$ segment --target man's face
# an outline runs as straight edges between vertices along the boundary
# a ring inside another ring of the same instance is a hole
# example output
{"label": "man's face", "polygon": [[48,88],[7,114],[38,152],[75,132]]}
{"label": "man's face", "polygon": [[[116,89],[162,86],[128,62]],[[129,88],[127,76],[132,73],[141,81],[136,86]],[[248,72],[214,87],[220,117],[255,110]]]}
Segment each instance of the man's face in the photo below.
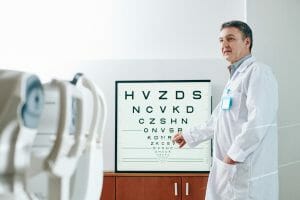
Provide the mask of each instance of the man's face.
{"label": "man's face", "polygon": [[250,48],[250,38],[243,38],[242,32],[238,29],[234,27],[227,27],[223,29],[222,29],[220,33],[219,40],[222,54],[225,59],[231,64],[237,61],[250,53],[249,46]]}

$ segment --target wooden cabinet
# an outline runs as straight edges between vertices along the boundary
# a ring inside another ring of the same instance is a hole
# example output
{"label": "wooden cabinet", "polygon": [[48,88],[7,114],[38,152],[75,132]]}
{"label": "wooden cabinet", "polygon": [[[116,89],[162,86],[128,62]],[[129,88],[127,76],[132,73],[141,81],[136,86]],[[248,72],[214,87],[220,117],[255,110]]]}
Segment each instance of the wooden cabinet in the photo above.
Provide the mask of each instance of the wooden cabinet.
{"label": "wooden cabinet", "polygon": [[[104,181],[101,200],[201,200],[205,198],[206,184],[207,184],[208,174],[179,174],[169,173],[165,174],[131,173],[105,173]],[[114,184],[114,188],[110,186]]]}
{"label": "wooden cabinet", "polygon": [[104,200],[113,200],[117,199],[115,197],[115,176],[107,176],[105,173],[103,181],[103,185],[101,194],[101,198],[99,199]]}
{"label": "wooden cabinet", "polygon": [[181,190],[179,189],[181,186],[181,182],[180,177],[116,177],[116,199],[129,200],[149,200],[147,199],[156,200],[161,200],[165,199],[172,200],[181,200]]}
{"label": "wooden cabinet", "polygon": [[184,176],[181,178],[182,182],[182,200],[200,200],[205,199],[205,195],[207,182],[208,178],[207,176],[197,177],[190,177]]}

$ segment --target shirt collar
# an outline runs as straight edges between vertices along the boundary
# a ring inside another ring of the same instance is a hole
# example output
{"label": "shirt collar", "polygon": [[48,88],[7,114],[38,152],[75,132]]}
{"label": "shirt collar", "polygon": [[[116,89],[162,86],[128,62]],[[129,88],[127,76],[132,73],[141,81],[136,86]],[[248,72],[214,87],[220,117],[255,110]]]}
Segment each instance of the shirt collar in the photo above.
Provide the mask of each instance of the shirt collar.
{"label": "shirt collar", "polygon": [[252,56],[253,55],[249,54],[245,56],[240,59],[229,66],[228,67],[230,74],[230,78],[232,77],[236,70],[240,67],[243,62]]}

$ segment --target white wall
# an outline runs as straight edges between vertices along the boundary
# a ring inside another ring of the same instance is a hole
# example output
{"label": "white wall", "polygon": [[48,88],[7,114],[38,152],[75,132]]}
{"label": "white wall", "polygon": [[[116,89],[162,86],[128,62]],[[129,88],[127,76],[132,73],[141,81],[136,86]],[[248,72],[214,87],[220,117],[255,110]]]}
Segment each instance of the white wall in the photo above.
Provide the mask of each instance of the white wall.
{"label": "white wall", "polygon": [[8,65],[49,65],[49,63],[53,63],[57,64],[62,61],[70,61],[86,59],[96,59],[111,58],[112,50],[112,0],[87,0],[83,1],[79,0],[55,0],[49,1],[29,0],[25,1],[17,0],[11,1],[0,1],[0,25],[1,29],[0,36],[0,63]]}
{"label": "white wall", "polygon": [[180,0],[115,0],[113,6],[113,58],[128,59],[203,59],[219,57],[217,36],[219,32],[220,24],[225,21],[235,19],[242,19],[244,16],[244,0],[238,0]]}
{"label": "white wall", "polygon": [[37,0],[0,1],[0,66],[19,67],[26,69],[29,67],[38,69],[43,66],[49,67],[60,66],[66,63],[72,63],[85,60],[120,59],[200,59],[215,58],[220,55],[215,50],[218,46],[216,38],[218,36],[219,24],[224,21],[231,19],[240,19],[244,17],[244,0],[220,0],[142,0],[64,0],[41,1]]}
{"label": "white wall", "polygon": [[300,179],[300,150],[299,146],[300,142],[300,121],[299,117],[300,105],[300,95],[299,91],[300,81],[299,77],[300,69],[299,51],[300,41],[299,35],[300,29],[300,25],[299,21],[300,17],[300,2],[296,0],[266,0],[262,1],[258,0],[249,0],[247,3],[247,19],[250,25],[252,25],[254,33],[254,51],[257,58],[272,66],[278,80],[279,86],[279,97],[280,101],[279,116],[279,163],[280,167],[279,171],[280,179],[280,200],[296,200],[300,199],[299,181]]}

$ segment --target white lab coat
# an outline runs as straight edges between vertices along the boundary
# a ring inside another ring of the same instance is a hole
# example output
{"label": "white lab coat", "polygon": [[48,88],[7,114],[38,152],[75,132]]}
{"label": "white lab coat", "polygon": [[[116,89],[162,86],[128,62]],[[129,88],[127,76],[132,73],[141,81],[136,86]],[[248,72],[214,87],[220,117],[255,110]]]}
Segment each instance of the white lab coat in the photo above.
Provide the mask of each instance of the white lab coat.
{"label": "white lab coat", "polygon": [[[232,97],[232,106],[228,111],[221,108],[221,101],[214,111],[210,120],[202,126],[195,127],[183,133],[183,136],[190,146],[195,146],[204,141],[213,138],[213,161],[209,177],[206,194],[206,200],[278,200],[278,163],[277,156],[278,152],[277,127],[278,93],[277,82],[272,73],[270,67],[256,61],[254,57],[250,57],[241,64],[225,87],[223,96],[230,90],[228,94]],[[239,163],[232,165],[224,163],[222,158],[226,155]]]}

